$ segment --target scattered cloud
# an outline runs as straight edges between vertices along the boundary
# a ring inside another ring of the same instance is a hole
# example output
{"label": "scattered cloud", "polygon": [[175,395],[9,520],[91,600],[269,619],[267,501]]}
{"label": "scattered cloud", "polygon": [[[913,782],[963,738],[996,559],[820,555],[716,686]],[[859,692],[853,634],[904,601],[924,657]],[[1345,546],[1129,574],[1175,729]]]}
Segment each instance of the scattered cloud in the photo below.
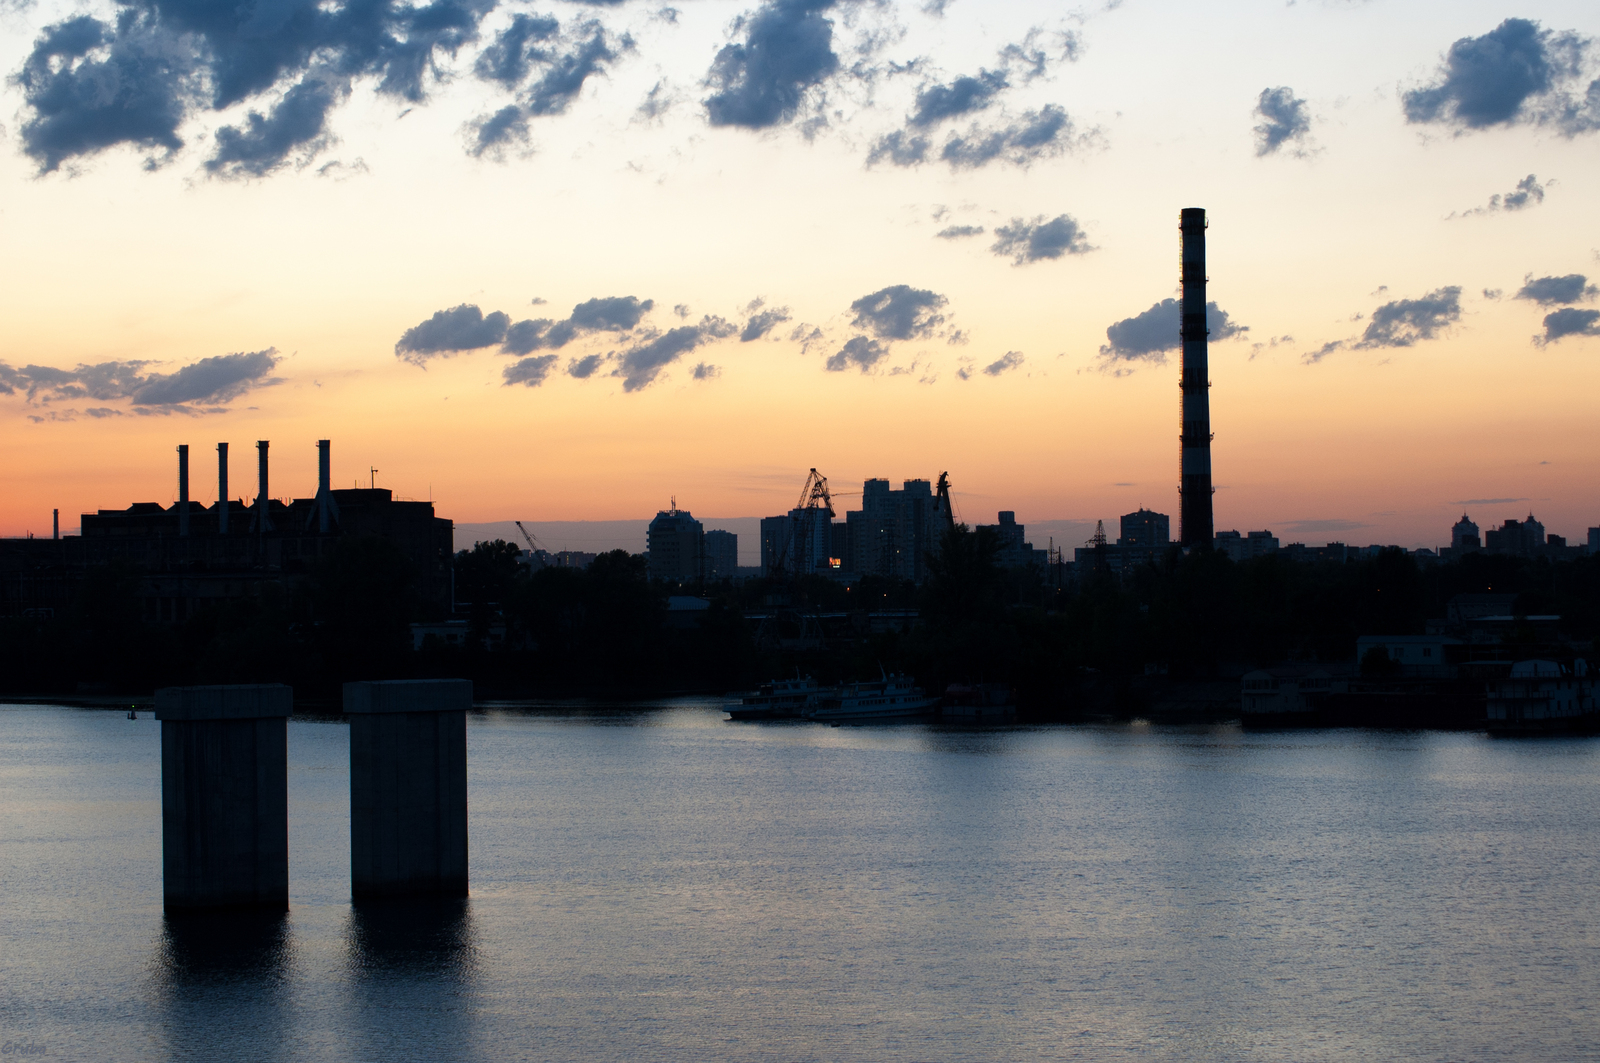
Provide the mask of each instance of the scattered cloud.
{"label": "scattered cloud", "polygon": [[737,329],[724,319],[707,315],[696,325],[679,326],[666,332],[645,337],[639,343],[617,355],[618,364],[611,375],[623,377],[624,392],[632,392],[647,387],[656,380],[661,371],[684,355],[711,341],[732,335]]}
{"label": "scattered cloud", "polygon": [[1288,145],[1296,157],[1307,156],[1307,138],[1310,128],[1311,117],[1306,99],[1294,97],[1293,90],[1286,86],[1262,89],[1254,113],[1261,121],[1253,128],[1256,138],[1256,153],[1258,157],[1273,154]]}
{"label": "scattered cloud", "polygon": [[[1178,298],[1168,298],[1154,304],[1144,312],[1109,325],[1106,331],[1108,343],[1100,347],[1099,354],[1104,366],[1143,361],[1155,364],[1164,364],[1168,352],[1181,348],[1181,307]],[[1206,324],[1211,340],[1218,341],[1240,336],[1249,330],[1249,326],[1237,324],[1213,301],[1206,305]]]}
{"label": "scattered cloud", "polygon": [[934,83],[926,84],[918,91],[907,124],[914,128],[926,128],[934,126],[947,119],[966,115],[986,109],[994,103],[999,93],[1009,87],[1005,72],[980,70],[977,76],[959,76],[947,84]]}
{"label": "scattered cloud", "polygon": [[1524,497],[1517,497],[1513,498],[1480,498],[1454,501],[1451,505],[1498,505],[1525,502],[1531,499]]}
{"label": "scattered cloud", "polygon": [[1006,372],[1020,367],[1024,361],[1024,355],[1019,351],[1008,351],[997,360],[984,367],[983,372],[991,376],[999,376]]}
{"label": "scattered cloud", "polygon": [[597,20],[589,19],[562,27],[555,17],[520,12],[479,54],[473,70],[478,77],[513,93],[516,101],[469,122],[468,154],[503,161],[508,149],[526,150],[531,138],[529,119],[563,114],[582,91],[589,77],[606,74],[615,62],[635,48],[631,35],[613,35]]}
{"label": "scattered cloud", "polygon": [[788,307],[762,308],[761,300],[756,300],[748,309],[750,316],[740,332],[740,342],[750,342],[762,338],[779,325],[792,319]]}
{"label": "scattered cloud", "polygon": [[702,362],[694,367],[691,373],[693,380],[702,381],[713,379],[721,375],[721,370],[718,366]]}
{"label": "scattered cloud", "polygon": [[738,17],[731,26],[735,38],[718,51],[705,81],[712,92],[703,102],[711,125],[761,129],[789,123],[798,114],[807,93],[816,89],[841,68],[840,59],[833,49],[833,24],[825,13],[839,6],[838,0],[769,0],[754,11]]}
{"label": "scattered cloud", "polygon": [[1535,278],[1530,274],[1525,277],[1525,283],[1513,298],[1532,301],[1544,307],[1593,300],[1600,292],[1600,287],[1588,283],[1587,276],[1580,274],[1572,274],[1561,276],[1548,276]]}
{"label": "scattered cloud", "polygon": [[1528,19],[1509,18],[1483,36],[1460,38],[1451,45],[1433,83],[1401,93],[1402,106],[1408,123],[1450,125],[1460,132],[1523,123],[1549,125],[1568,137],[1600,129],[1600,81],[1590,82],[1585,92],[1582,83],[1594,42],[1572,31],[1555,33]]}
{"label": "scattered cloud", "polygon": [[1535,342],[1542,346],[1569,336],[1582,336],[1589,337],[1600,336],[1600,310],[1565,307],[1557,310],[1545,316],[1543,323],[1545,331],[1543,335],[1535,337]]}
{"label": "scattered cloud", "polygon": [[520,384],[529,387],[536,387],[542,384],[549,374],[558,359],[554,354],[534,357],[525,357],[501,370],[505,386]]}
{"label": "scattered cloud", "polygon": [[984,226],[978,225],[952,225],[936,233],[936,237],[949,240],[965,238],[983,234],[986,230]]}
{"label": "scattered cloud", "polygon": [[888,355],[888,347],[866,336],[859,335],[848,340],[840,350],[828,358],[825,367],[829,372],[841,372],[853,365],[857,366],[862,373],[867,373]]}
{"label": "scattered cloud", "polygon": [[1468,217],[1503,211],[1516,211],[1541,204],[1546,196],[1546,186],[1556,184],[1553,179],[1541,185],[1535,174],[1529,174],[1517,183],[1515,189],[1508,193],[1491,195],[1487,205],[1452,214],[1446,220],[1461,217]]}
{"label": "scattered cloud", "polygon": [[[149,373],[145,368],[156,363],[142,360],[81,364],[69,371],[31,364],[19,368],[0,361],[0,394],[13,395],[21,390],[30,404],[48,405],[55,402],[89,399],[100,402],[127,400],[138,413],[202,413],[227,412],[221,406],[255,389],[283,382],[271,374],[282,359],[274,347],[259,351],[234,353],[200,359],[171,373]],[[96,418],[120,415],[121,411],[102,406],[85,412]]]}
{"label": "scattered cloud", "polygon": [[576,358],[569,361],[567,368],[568,375],[578,379],[587,379],[593,375],[606,359],[606,355],[596,354],[591,354],[580,358]]}
{"label": "scattered cloud", "polygon": [[496,345],[505,340],[510,318],[505,313],[496,311],[485,316],[475,304],[461,304],[453,308],[436,312],[428,319],[405,331],[394,346],[396,357],[423,366],[427,359]]}
{"label": "scattered cloud", "polygon": [[996,240],[991,249],[997,256],[1013,258],[1013,264],[1019,266],[1044,259],[1057,259],[1067,254],[1078,255],[1093,250],[1078,222],[1065,213],[1047,222],[1042,214],[1031,221],[1015,217],[1009,225],[999,227],[995,230]]}
{"label": "scattered cloud", "polygon": [[1383,304],[1374,310],[1359,342],[1353,344],[1356,349],[1408,347],[1420,340],[1432,339],[1441,331],[1458,320],[1461,314],[1460,297],[1462,289],[1458,286],[1449,286],[1431,292],[1419,299],[1400,299]]}
{"label": "scattered cloud", "polygon": [[850,309],[854,312],[853,325],[885,340],[905,340],[930,336],[946,319],[939,311],[948,301],[946,297],[931,291],[900,284],[886,287],[852,302]]}

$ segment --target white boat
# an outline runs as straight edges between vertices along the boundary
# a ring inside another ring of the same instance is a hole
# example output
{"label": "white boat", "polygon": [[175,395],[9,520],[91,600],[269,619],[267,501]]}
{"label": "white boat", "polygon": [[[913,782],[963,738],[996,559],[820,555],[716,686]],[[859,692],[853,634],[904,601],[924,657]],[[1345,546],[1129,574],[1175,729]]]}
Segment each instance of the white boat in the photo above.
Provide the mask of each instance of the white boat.
{"label": "white boat", "polygon": [[928,695],[906,675],[884,675],[883,680],[845,684],[831,697],[824,697],[809,717],[817,722],[840,723],[888,722],[930,716],[937,709],[938,699]]}
{"label": "white boat", "polygon": [[798,677],[765,684],[756,691],[736,696],[740,699],[725,706],[731,720],[762,720],[800,718],[808,716],[819,704],[824,696],[834,692],[820,687],[812,677]]}

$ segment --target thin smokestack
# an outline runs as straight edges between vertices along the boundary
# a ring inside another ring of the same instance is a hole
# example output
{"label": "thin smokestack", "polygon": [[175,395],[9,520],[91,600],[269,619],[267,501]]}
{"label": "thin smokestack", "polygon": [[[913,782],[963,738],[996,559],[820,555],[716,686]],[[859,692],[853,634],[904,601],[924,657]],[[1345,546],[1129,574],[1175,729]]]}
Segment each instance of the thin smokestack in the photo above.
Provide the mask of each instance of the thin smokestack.
{"label": "thin smokestack", "polygon": [[258,492],[255,505],[256,509],[255,529],[259,534],[274,530],[269,513],[269,441],[262,440],[257,442],[258,454]]}
{"label": "thin smokestack", "polygon": [[307,527],[314,521],[320,533],[327,533],[330,529],[330,524],[340,518],[338,508],[331,495],[331,440],[318,440],[318,488],[312,515],[308,518]]}
{"label": "thin smokestack", "polygon": [[53,539],[59,540],[60,536],[59,521],[59,508],[53,510]]}
{"label": "thin smokestack", "polygon": [[1206,319],[1206,256],[1205,245],[1207,225],[1204,208],[1184,208],[1180,216],[1182,301],[1181,458],[1180,542],[1185,546],[1211,545],[1213,537],[1213,491],[1210,446],[1212,437],[1209,413],[1208,334]]}
{"label": "thin smokestack", "polygon": [[189,535],[189,449],[187,444],[177,447],[179,462],[178,533],[181,538]]}
{"label": "thin smokestack", "polygon": [[220,441],[217,445],[218,461],[218,533],[226,535],[229,530],[229,514],[228,453],[229,443]]}

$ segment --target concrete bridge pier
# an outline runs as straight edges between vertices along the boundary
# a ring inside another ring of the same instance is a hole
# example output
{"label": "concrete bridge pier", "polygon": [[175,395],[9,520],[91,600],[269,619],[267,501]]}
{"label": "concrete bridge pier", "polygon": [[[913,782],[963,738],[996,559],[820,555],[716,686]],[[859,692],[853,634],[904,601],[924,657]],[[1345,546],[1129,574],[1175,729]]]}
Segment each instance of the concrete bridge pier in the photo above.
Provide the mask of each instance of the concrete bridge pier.
{"label": "concrete bridge pier", "polygon": [[344,687],[344,709],[350,724],[352,894],[356,900],[404,896],[467,896],[468,887],[466,712],[472,703],[472,683],[466,680],[414,680],[346,683]]}
{"label": "concrete bridge pier", "polygon": [[156,717],[162,724],[162,809],[164,905],[169,910],[232,907],[288,909],[288,854],[286,721],[292,709],[292,689],[286,685],[167,687],[156,692]]}

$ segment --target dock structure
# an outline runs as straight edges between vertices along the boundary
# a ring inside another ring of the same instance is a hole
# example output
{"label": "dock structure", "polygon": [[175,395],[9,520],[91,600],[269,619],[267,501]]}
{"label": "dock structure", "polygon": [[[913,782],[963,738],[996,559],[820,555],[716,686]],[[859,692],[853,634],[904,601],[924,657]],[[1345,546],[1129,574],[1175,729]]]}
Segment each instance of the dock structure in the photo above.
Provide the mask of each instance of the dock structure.
{"label": "dock structure", "polygon": [[472,701],[472,683],[466,680],[404,680],[348,683],[344,685],[344,709],[350,724],[352,896],[357,900],[405,896],[466,896],[468,889],[467,759],[465,718]]}
{"label": "dock structure", "polygon": [[161,721],[163,866],[164,904],[168,910],[238,907],[288,909],[288,859],[286,722],[292,708],[292,689],[285,684],[164,687],[156,692],[156,718]]}

